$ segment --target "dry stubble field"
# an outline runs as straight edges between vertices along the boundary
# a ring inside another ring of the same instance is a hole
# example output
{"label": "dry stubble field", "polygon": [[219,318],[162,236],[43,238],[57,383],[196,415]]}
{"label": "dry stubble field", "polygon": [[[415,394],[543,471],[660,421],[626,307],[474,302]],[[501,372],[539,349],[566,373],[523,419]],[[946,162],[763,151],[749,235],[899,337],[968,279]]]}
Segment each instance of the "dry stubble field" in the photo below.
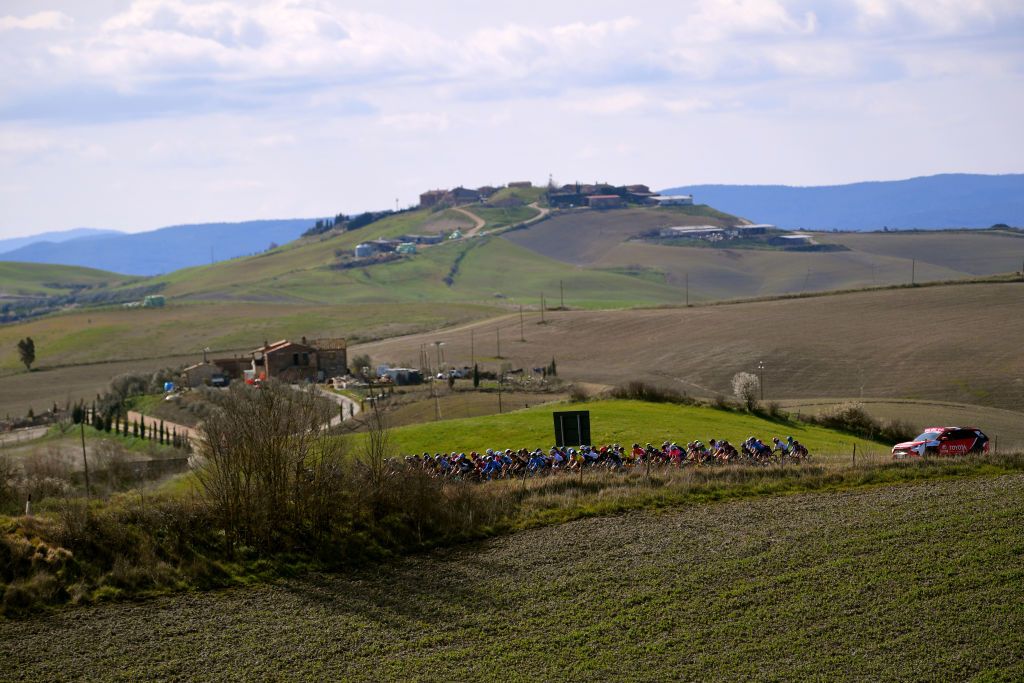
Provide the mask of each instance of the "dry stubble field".
{"label": "dry stubble field", "polygon": [[[737,371],[755,372],[759,361],[765,362],[765,400],[817,397],[849,397],[934,399],[1020,410],[1024,404],[1024,360],[1018,341],[1024,337],[1024,282],[897,289],[711,306],[618,311],[550,311],[543,326],[536,311],[527,315],[525,342],[520,342],[520,322],[518,314],[446,330],[386,340],[356,347],[354,353],[369,353],[377,363],[416,357],[421,345],[444,341],[447,360],[454,365],[471,364],[471,330],[476,360],[491,369],[504,361],[523,368],[541,367],[556,357],[560,378],[614,385],[638,378],[701,396],[731,395],[730,380]],[[497,359],[497,329],[501,329],[501,360]]]}
{"label": "dry stubble field", "polygon": [[27,621],[0,622],[0,676],[6,680],[583,680],[786,680],[800,678],[882,680],[1019,680],[1024,674],[1024,594],[1020,591],[1024,550],[1024,475],[1006,475],[887,486],[847,493],[807,494],[592,519],[524,532],[459,549],[415,557],[353,575],[315,575],[278,584],[65,611]]}

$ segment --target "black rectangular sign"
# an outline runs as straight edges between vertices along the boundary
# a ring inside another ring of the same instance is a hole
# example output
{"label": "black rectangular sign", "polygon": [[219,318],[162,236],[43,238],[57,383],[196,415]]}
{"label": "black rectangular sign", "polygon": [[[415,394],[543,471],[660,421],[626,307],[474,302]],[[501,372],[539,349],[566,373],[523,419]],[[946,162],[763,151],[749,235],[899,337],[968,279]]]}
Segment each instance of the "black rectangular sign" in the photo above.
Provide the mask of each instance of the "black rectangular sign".
{"label": "black rectangular sign", "polygon": [[562,447],[571,446],[590,445],[590,411],[564,411],[553,413],[554,420],[555,442],[557,446]]}

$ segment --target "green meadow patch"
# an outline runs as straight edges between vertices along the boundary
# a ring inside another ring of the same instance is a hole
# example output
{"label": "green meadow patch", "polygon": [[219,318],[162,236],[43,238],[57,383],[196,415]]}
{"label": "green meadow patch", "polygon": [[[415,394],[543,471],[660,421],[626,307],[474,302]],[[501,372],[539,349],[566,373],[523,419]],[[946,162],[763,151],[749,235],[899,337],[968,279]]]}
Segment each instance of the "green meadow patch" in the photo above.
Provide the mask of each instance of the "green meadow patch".
{"label": "green meadow patch", "polygon": [[432,422],[393,429],[390,436],[394,449],[403,453],[483,451],[488,448],[549,448],[553,443],[553,410],[589,410],[591,414],[592,441],[596,444],[620,443],[627,447],[635,442],[661,444],[666,440],[683,444],[695,440],[725,439],[736,445],[752,435],[768,441],[774,436],[791,436],[807,446],[813,455],[850,459],[854,443],[861,455],[887,455],[889,449],[887,445],[800,422],[773,421],[754,415],[709,407],[650,403],[626,400],[601,400],[524,409],[507,414]]}

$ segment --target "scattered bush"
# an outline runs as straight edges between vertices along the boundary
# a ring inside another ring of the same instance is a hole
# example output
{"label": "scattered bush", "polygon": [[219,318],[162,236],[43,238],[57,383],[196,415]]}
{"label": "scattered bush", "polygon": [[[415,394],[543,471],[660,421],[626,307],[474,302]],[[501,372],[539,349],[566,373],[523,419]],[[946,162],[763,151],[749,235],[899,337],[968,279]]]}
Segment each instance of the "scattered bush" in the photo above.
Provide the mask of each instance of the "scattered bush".
{"label": "scattered bush", "polygon": [[632,381],[624,385],[620,385],[614,388],[611,393],[613,398],[635,400],[658,403],[669,403],[689,405],[694,405],[696,401],[683,392],[672,389],[656,386],[640,381]]}
{"label": "scattered bush", "polygon": [[868,414],[862,403],[844,403],[827,408],[816,415],[808,418],[809,422],[833,429],[844,431],[854,435],[890,443],[896,443],[909,440],[916,435],[918,430],[910,423],[900,420],[879,421]]}
{"label": "scattered bush", "polygon": [[571,384],[568,389],[568,394],[570,402],[583,402],[589,400],[589,395],[584,388],[576,384]]}

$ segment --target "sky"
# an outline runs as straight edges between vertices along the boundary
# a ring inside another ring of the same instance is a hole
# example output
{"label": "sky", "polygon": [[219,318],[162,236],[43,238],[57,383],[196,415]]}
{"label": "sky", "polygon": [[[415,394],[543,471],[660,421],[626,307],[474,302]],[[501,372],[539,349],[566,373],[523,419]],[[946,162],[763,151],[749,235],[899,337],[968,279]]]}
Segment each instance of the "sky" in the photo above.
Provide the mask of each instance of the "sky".
{"label": "sky", "polygon": [[1024,171],[1024,3],[1020,0],[687,0],[466,2],[290,0],[147,0],[68,2],[5,0],[0,5],[0,238],[85,226],[137,231],[181,223],[332,215],[414,204],[422,190],[515,181],[644,183],[656,188],[702,183],[815,185],[911,177],[945,172],[1012,173]]}

